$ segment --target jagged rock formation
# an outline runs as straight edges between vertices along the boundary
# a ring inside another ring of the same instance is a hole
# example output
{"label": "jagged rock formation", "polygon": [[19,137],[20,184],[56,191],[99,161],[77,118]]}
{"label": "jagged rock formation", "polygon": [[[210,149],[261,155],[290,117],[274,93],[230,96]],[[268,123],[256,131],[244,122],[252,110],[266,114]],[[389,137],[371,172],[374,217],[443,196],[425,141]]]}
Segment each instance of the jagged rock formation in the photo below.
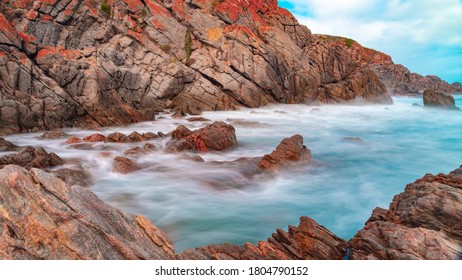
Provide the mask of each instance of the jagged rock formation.
{"label": "jagged rock formation", "polygon": [[427,175],[406,187],[405,192],[395,196],[388,210],[376,208],[363,230],[359,231],[349,243],[351,250],[351,259],[435,259],[439,260],[446,259],[460,259],[462,255],[462,167],[448,174]]}
{"label": "jagged rock formation", "polygon": [[143,217],[123,213],[107,205],[88,190],[77,185],[69,186],[54,175],[34,168],[29,171],[19,166],[7,165],[0,172],[0,259],[293,259],[342,259],[347,253],[347,248],[350,249],[349,259],[458,259],[462,257],[462,219],[460,204],[462,200],[462,167],[448,174],[428,175],[407,186],[405,191],[395,197],[388,210],[377,208],[363,229],[357,233],[355,237],[347,243],[311,219],[302,216],[299,226],[289,226],[288,232],[279,229],[266,241],[262,241],[255,245],[248,243],[241,246],[227,244],[213,245],[187,250],[176,256],[172,244],[164,233]]}
{"label": "jagged rock formation", "polygon": [[268,241],[260,241],[257,246],[247,243],[243,246],[239,246],[228,244],[215,245],[215,244],[199,248],[187,250],[178,255],[178,259],[211,260],[209,259],[220,260],[340,260],[346,253],[346,242],[336,236],[325,228],[308,217],[301,217],[299,226],[289,226],[288,233],[281,229],[277,230]]}
{"label": "jagged rock formation", "polygon": [[[322,46],[327,50],[335,50],[336,55],[327,60],[322,63],[317,63],[317,65],[336,65],[328,69],[320,69],[321,76],[330,79],[337,77],[338,80],[346,71],[352,71],[356,68],[367,68],[372,70],[386,87],[390,95],[410,95],[421,94],[426,89],[431,89],[449,94],[462,92],[462,85],[459,83],[450,84],[433,75],[423,76],[416,73],[411,73],[409,69],[402,65],[393,63],[392,58],[388,55],[362,46],[358,43],[351,39],[347,38],[325,35],[315,35],[316,39],[311,42]],[[350,62],[345,60],[350,59]]]}
{"label": "jagged rock formation", "polygon": [[[335,103],[349,101],[359,98],[369,102],[391,102],[383,85],[372,71],[355,65],[349,54],[327,45],[316,46],[317,40],[307,27],[299,25],[295,18],[286,10],[278,7],[276,0],[243,1],[239,0],[189,0],[185,1],[137,0],[107,1],[109,7],[102,9],[98,0],[78,0],[23,1],[5,0],[0,8],[0,134],[6,134],[55,128],[66,126],[107,126],[154,119],[156,113],[169,107],[182,114],[197,114],[204,110],[228,110],[242,106],[257,107],[273,102],[290,103]],[[330,71],[336,75],[327,75]]]}
{"label": "jagged rock formation", "polygon": [[166,235],[145,218],[141,216],[137,216],[123,213],[99,200],[92,192],[79,186],[69,186],[53,175],[38,169],[26,170],[18,166],[9,165],[0,170],[0,200],[2,201],[0,209],[0,259],[170,259],[175,258],[173,246]]}
{"label": "jagged rock formation", "polygon": [[276,148],[272,153],[264,155],[260,162],[258,164],[258,168],[274,171],[278,171],[283,168],[296,164],[299,165],[299,164],[308,163],[312,157],[311,152],[303,143],[303,137],[299,135],[295,135],[291,137],[283,139],[282,141]]}
{"label": "jagged rock formation", "polygon": [[57,166],[62,165],[64,162],[59,156],[54,153],[50,153],[46,152],[43,148],[34,148],[30,146],[24,148],[21,152],[15,154],[0,156],[0,169],[7,165],[12,164],[18,165],[28,169],[35,168],[39,168],[46,169]]}

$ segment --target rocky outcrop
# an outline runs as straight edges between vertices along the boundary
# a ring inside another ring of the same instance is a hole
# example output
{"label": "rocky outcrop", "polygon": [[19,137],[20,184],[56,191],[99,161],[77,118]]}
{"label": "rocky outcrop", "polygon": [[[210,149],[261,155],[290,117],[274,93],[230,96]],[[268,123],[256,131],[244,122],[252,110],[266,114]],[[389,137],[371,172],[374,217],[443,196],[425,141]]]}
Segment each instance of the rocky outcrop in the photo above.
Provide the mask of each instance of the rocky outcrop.
{"label": "rocky outcrop", "polygon": [[1,134],[53,129],[66,126],[89,127],[123,125],[131,122],[153,120],[157,112],[169,108],[181,115],[198,114],[203,110],[228,110],[240,107],[258,107],[272,102],[289,103],[336,103],[354,100],[357,96],[368,102],[391,102],[383,86],[373,72],[355,66],[349,53],[328,45],[314,46],[317,39],[286,10],[279,7],[276,0],[243,1],[239,0],[142,1],[136,0],[108,1],[108,10],[101,9],[99,2],[67,0],[39,1],[26,0],[22,1],[3,1],[0,10],[0,119]]}
{"label": "rocky outcrop", "polygon": [[3,138],[0,137],[0,152],[12,151],[16,151],[20,149],[20,147],[8,141]]}
{"label": "rocky outcrop", "polygon": [[430,89],[449,94],[458,93],[462,92],[462,86],[458,83],[449,84],[438,77],[433,75],[423,76],[416,73],[411,73],[409,69],[402,65],[398,64],[388,64],[386,65],[373,65],[372,68],[389,90],[389,93],[393,95],[420,95],[426,89]]}
{"label": "rocky outcrop", "polygon": [[457,259],[462,258],[462,210],[461,206],[462,196],[462,167],[448,174],[427,175],[406,187],[405,191],[394,198],[388,210],[377,208],[373,213],[366,225],[349,243],[351,250],[350,259],[434,259],[438,260]]}
{"label": "rocky outcrop", "polygon": [[167,151],[172,152],[190,151],[195,152],[223,151],[228,150],[238,144],[237,141],[234,127],[223,122],[215,122],[201,129],[191,131],[187,128],[183,126],[179,126],[176,130],[171,133],[173,139],[167,143]]}
{"label": "rocky outcrop", "polygon": [[275,171],[285,168],[292,165],[306,163],[310,161],[312,157],[311,152],[303,143],[303,137],[299,135],[295,135],[290,138],[287,138],[282,141],[271,154],[264,155],[258,165],[260,169]]}
{"label": "rocky outcrop", "polygon": [[248,243],[242,246],[230,245],[232,244],[211,245],[199,248],[187,250],[178,255],[178,259],[209,260],[307,260],[341,260],[346,253],[346,242],[336,236],[325,228],[309,218],[305,217],[301,217],[299,226],[289,226],[288,233],[279,228],[267,241],[261,241],[256,245]]}
{"label": "rocky outcrop", "polygon": [[[456,83],[450,84],[435,76],[423,76],[416,73],[412,73],[404,66],[399,64],[395,64],[390,56],[375,50],[364,47],[352,39],[341,37],[325,35],[313,35],[317,40],[312,40],[311,57],[315,60],[321,74],[321,78],[326,82],[336,82],[343,79],[358,69],[370,69],[375,73],[374,78],[378,77],[381,83],[373,82],[377,86],[383,83],[386,87],[387,91],[390,95],[420,95],[426,89],[431,89],[449,94],[454,93],[462,92],[462,87],[460,83]],[[386,96],[381,95],[376,97],[380,97],[383,103],[387,102]],[[316,53],[323,53],[323,55],[316,55]]]}
{"label": "rocky outcrop", "polygon": [[7,155],[0,157],[0,169],[7,165],[12,164],[21,166],[27,169],[36,168],[46,169],[57,166],[62,165],[64,162],[59,156],[54,153],[50,153],[46,152],[43,148],[34,148],[29,146],[24,148],[21,152],[15,154]]}
{"label": "rocky outcrop", "polygon": [[142,216],[123,213],[99,200],[90,190],[77,186],[69,186],[55,176],[38,169],[33,169],[29,171],[17,166],[9,165],[0,170],[0,198],[2,202],[0,210],[0,259],[152,259],[170,259],[175,258],[173,246],[168,237],[148,220]]}
{"label": "rocky outcrop", "polygon": [[429,89],[426,89],[423,94],[423,102],[425,107],[434,107],[446,109],[456,110],[458,109],[455,105],[455,100],[453,96],[449,95]]}
{"label": "rocky outcrop", "polygon": [[137,163],[128,158],[124,157],[117,157],[114,159],[113,170],[113,171],[118,173],[125,174],[134,172],[140,170],[141,168]]}

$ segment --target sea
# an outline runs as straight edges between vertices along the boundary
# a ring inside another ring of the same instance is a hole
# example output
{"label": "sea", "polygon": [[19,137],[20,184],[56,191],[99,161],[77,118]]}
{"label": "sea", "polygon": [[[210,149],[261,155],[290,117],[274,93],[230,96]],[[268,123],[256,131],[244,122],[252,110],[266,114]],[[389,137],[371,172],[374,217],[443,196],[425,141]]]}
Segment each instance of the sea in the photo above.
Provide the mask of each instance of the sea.
{"label": "sea", "polygon": [[[42,140],[39,133],[11,135],[4,138],[18,145],[42,146],[49,152],[54,152],[66,159],[79,159],[82,165],[92,173],[94,182],[89,188],[107,203],[131,213],[142,214],[167,233],[174,243],[177,252],[214,243],[229,243],[239,245],[265,240],[278,228],[287,229],[288,225],[298,225],[300,216],[311,217],[341,238],[350,239],[361,229],[375,207],[388,208],[394,196],[404,191],[405,186],[428,173],[447,173],[462,165],[462,112],[424,108],[421,97],[393,97],[394,105],[336,105],[318,106],[296,105],[274,105],[262,108],[220,112],[204,112],[202,116],[211,120],[235,123],[238,146],[230,151],[200,154],[205,162],[198,162],[185,155],[163,153],[161,148],[166,146],[168,138],[152,140],[161,149],[136,160],[145,167],[140,171],[125,175],[112,172],[113,156],[122,156],[124,151],[142,143],[122,144],[99,143],[85,150],[74,149],[61,140]],[[306,167],[281,172],[272,176],[245,177],[239,168],[229,168],[216,162],[231,161],[244,157],[257,157],[269,153],[285,138],[296,134],[302,135],[306,146],[312,151],[313,161]],[[132,132],[169,132],[182,124],[193,130],[205,126],[208,122],[190,122],[185,119],[177,119],[166,114],[158,116],[157,120],[120,127],[113,127],[97,130],[63,129],[71,135],[81,137],[96,133],[108,134],[115,131],[128,134]],[[457,106],[462,107],[462,95],[455,95]],[[107,158],[101,157],[101,151],[112,155]]]}

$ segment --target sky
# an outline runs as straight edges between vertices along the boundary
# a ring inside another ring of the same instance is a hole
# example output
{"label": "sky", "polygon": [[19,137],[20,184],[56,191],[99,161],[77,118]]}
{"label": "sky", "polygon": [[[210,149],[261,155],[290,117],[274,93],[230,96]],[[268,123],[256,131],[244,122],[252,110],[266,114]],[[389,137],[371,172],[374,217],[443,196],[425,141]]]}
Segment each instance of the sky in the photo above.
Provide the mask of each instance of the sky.
{"label": "sky", "polygon": [[334,35],[348,37],[354,39],[364,46],[384,52],[392,56],[394,62],[404,65],[414,72],[424,75],[436,75],[449,82],[462,82],[462,0],[305,0],[279,0],[279,5],[290,10],[301,24],[308,26],[313,33]]}

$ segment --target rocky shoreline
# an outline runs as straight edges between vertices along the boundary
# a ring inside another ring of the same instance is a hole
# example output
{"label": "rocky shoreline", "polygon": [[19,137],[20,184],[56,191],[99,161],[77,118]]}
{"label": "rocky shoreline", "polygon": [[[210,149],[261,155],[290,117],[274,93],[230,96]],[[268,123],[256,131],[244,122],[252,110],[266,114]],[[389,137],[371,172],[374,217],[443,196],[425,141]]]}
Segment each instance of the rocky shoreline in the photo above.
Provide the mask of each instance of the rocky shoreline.
{"label": "rocky shoreline", "polygon": [[[177,255],[172,243],[165,233],[143,216],[124,213],[100,200],[87,188],[81,186],[79,179],[70,181],[57,170],[51,170],[50,167],[63,165],[64,161],[58,155],[30,147],[26,147],[18,153],[0,157],[0,259],[217,259],[221,260],[280,259],[299,260],[303,259],[322,260],[351,259],[355,260],[374,259],[458,259],[462,257],[462,232],[459,206],[462,200],[462,167],[448,174],[427,175],[406,187],[405,191],[394,198],[388,210],[377,208],[361,230],[349,241],[343,240],[310,218],[301,216],[299,226],[289,226],[288,232],[279,228],[267,241],[261,241],[256,244],[247,243],[241,246],[226,244],[212,244],[204,247],[189,249]],[[181,153],[182,149],[197,151],[203,153],[212,150],[232,148],[237,142],[233,127],[225,123],[216,122],[193,132],[181,126],[163,137],[171,137],[170,144],[166,145],[166,152]],[[249,178],[263,172],[279,172],[297,165],[310,164],[311,153],[303,144],[303,137],[296,135],[282,141],[272,153],[259,158],[242,158],[236,162]],[[122,173],[132,172],[144,167],[137,164],[135,156],[129,158],[115,158],[115,171]],[[105,141],[114,137],[100,135],[83,138],[89,140]],[[2,146],[21,148],[2,139]],[[121,144],[126,139],[119,134],[117,138]],[[231,161],[212,164],[233,165]],[[82,170],[73,170],[72,175],[81,174]],[[140,140],[133,137],[135,143]]]}
{"label": "rocky shoreline", "polygon": [[[449,84],[434,76],[423,76],[413,73],[403,66],[394,64],[390,56],[364,47],[349,38],[313,34],[274,0],[238,1],[193,0],[181,1],[134,0],[108,1],[105,9],[96,1],[84,0],[14,1],[5,0],[0,7],[0,135],[53,130],[64,127],[97,128],[122,125],[161,118],[162,112],[174,112],[176,117],[189,116],[189,122],[211,122],[206,126],[193,131],[181,125],[171,132],[93,134],[78,138],[60,131],[43,133],[42,139],[62,139],[69,148],[84,151],[94,149],[94,145],[137,143],[118,157],[103,149],[97,156],[111,159],[113,171],[125,174],[150,169],[137,159],[161,148],[149,142],[154,139],[164,139],[167,143],[164,152],[181,156],[192,161],[231,168],[248,180],[259,177],[271,178],[279,173],[305,166],[311,162],[312,156],[299,134],[285,139],[271,153],[255,157],[243,157],[233,161],[207,162],[199,155],[209,152],[225,152],[237,146],[237,138],[232,124],[253,127],[269,125],[237,119],[230,123],[214,122],[199,116],[202,111],[236,110],[242,107],[255,108],[273,103],[290,104],[392,104],[391,95],[421,94],[424,90],[425,105],[456,109],[454,99],[443,94],[462,92],[461,83]],[[166,234],[143,216],[124,213],[100,200],[87,187],[93,183],[89,171],[77,161],[68,161],[39,147],[21,147],[0,137],[0,151],[12,153],[0,158],[0,259],[343,259],[457,259],[461,257],[462,235],[460,205],[462,198],[462,167],[448,174],[428,175],[407,186],[405,191],[394,198],[389,210],[375,209],[365,226],[349,241],[343,240],[308,217],[301,217],[299,226],[289,226],[288,231],[279,229],[266,241],[241,246],[225,244],[189,249],[178,255]],[[215,187],[239,186],[239,182],[222,182],[218,180],[207,183]],[[360,138],[346,137],[344,141],[364,143]]]}

